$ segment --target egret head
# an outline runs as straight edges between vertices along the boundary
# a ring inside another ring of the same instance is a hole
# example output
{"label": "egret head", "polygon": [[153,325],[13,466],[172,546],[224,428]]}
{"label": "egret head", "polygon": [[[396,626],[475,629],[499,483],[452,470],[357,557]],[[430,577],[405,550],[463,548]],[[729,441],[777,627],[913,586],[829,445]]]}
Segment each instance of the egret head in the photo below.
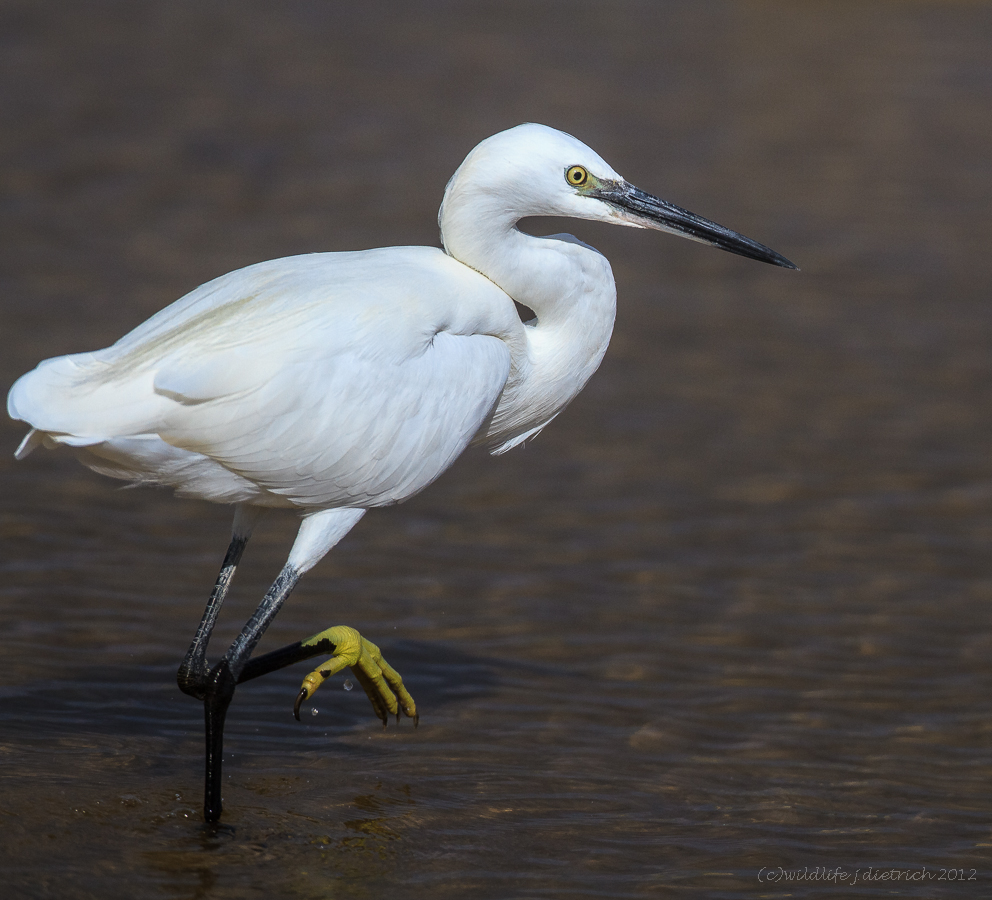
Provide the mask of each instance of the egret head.
{"label": "egret head", "polygon": [[490,137],[475,147],[449,181],[439,216],[442,232],[447,231],[446,212],[457,206],[493,221],[514,222],[528,216],[564,216],[665,231],[757,260],[792,269],[798,267],[769,248],[720,225],[666,202],[629,184],[594,151],[570,135],[540,124],[524,124]]}

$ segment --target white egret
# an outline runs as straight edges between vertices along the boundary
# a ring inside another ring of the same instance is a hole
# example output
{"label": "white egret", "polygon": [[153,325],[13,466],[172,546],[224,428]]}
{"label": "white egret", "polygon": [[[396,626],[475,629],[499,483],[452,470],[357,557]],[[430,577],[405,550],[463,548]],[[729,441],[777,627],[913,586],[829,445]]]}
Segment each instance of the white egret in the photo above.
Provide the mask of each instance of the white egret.
{"label": "white egret", "polygon": [[[566,216],[671,232],[786,269],[796,266],[767,247],[634,188],[580,140],[545,126],[527,123],[489,138],[472,150],[447,184],[439,214],[443,248],[405,247],[304,255],[260,263],[220,277],[191,292],[103,350],[48,359],[16,382],[8,395],[8,414],[32,427],[15,454],[20,460],[39,445],[68,447],[89,467],[110,477],[174,488],[179,495],[235,505],[232,542],[178,677],[180,688],[204,702],[206,730],[205,819],[215,821],[221,813],[221,763],[224,718],[238,683],[324,652],[332,657],[305,678],[295,709],[332,673],[350,665],[384,723],[388,712],[417,718],[415,703],[374,645],[342,625],[253,660],[253,649],[295,585],[371,508],[402,502],[432,483],[474,441],[499,454],[536,435],[576,396],[602,361],[613,329],[616,291],[610,264],[599,252],[569,235],[535,237],[517,230],[517,221],[528,216]],[[303,519],[286,564],[241,633],[215,665],[207,664],[207,643],[255,521],[266,507],[291,508]],[[533,310],[537,318],[523,324],[513,301]]]}

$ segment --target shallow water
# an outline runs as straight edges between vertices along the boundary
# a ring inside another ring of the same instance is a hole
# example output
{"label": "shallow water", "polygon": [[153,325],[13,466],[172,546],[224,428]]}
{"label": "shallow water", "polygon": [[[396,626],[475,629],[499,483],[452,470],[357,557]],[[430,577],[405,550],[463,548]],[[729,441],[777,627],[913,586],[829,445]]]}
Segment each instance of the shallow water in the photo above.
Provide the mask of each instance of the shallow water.
{"label": "shallow water", "polygon": [[[617,331],[603,367],[584,393],[537,441],[498,460],[472,454],[410,504],[372,514],[302,583],[264,640],[263,650],[342,622],[366,632],[403,674],[422,711],[421,725],[380,728],[360,691],[342,691],[343,674],[315,696],[317,715],[291,716],[303,666],[242,687],[228,716],[224,821],[215,829],[201,824],[201,711],[173,682],[228,541],[229,511],[144,490],[119,491],[59,453],[12,462],[22,428],[0,425],[0,876],[16,898],[507,897],[982,896],[991,877],[992,433],[987,412],[992,374],[991,71],[992,8],[970,3],[693,2],[657,4],[508,3],[334,4],[4,4],[0,7],[2,195],[0,380],[4,386],[45,356],[102,346],[200,282],[240,265],[296,252],[437,241],[434,217],[446,179],[477,140],[523,120],[546,121],[586,140],[634,183],[769,244],[804,267],[798,276],[657,234],[568,223],[612,260],[621,293]],[[237,632],[285,558],[295,522],[275,513],[253,538],[217,635],[218,647]]]}

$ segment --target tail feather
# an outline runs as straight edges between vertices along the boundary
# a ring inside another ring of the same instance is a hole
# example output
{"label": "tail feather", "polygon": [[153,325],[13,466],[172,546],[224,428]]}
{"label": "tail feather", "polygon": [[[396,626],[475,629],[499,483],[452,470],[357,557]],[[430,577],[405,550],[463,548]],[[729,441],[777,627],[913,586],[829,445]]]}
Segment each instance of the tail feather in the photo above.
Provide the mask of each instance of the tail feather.
{"label": "tail feather", "polygon": [[[98,442],[114,436],[154,432],[162,413],[163,398],[157,396],[152,388],[153,373],[128,380],[116,380],[104,377],[110,368],[99,352],[78,354],[45,360],[15,382],[8,396],[7,409],[11,418],[29,423],[34,431],[46,433],[58,443],[79,445]],[[17,452],[20,459],[35,448],[41,439],[29,434]]]}
{"label": "tail feather", "polygon": [[21,460],[25,458],[35,449],[44,442],[44,434],[33,427],[25,436],[19,445],[14,455],[16,460]]}

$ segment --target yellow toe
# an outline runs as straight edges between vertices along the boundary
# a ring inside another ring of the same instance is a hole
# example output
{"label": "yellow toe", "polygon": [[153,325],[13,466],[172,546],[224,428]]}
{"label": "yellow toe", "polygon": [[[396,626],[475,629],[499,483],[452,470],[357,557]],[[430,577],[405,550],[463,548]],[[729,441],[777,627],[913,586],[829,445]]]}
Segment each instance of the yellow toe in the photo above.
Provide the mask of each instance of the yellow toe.
{"label": "yellow toe", "polygon": [[389,712],[399,717],[400,710],[417,724],[419,720],[414,700],[403,684],[401,676],[384,660],[378,647],[360,635],[358,631],[347,626],[334,626],[313,636],[302,643],[307,649],[323,649],[325,645],[333,655],[304,678],[294,711],[299,719],[299,708],[303,701],[312,696],[325,680],[349,666],[366,693],[376,714],[386,726]]}

